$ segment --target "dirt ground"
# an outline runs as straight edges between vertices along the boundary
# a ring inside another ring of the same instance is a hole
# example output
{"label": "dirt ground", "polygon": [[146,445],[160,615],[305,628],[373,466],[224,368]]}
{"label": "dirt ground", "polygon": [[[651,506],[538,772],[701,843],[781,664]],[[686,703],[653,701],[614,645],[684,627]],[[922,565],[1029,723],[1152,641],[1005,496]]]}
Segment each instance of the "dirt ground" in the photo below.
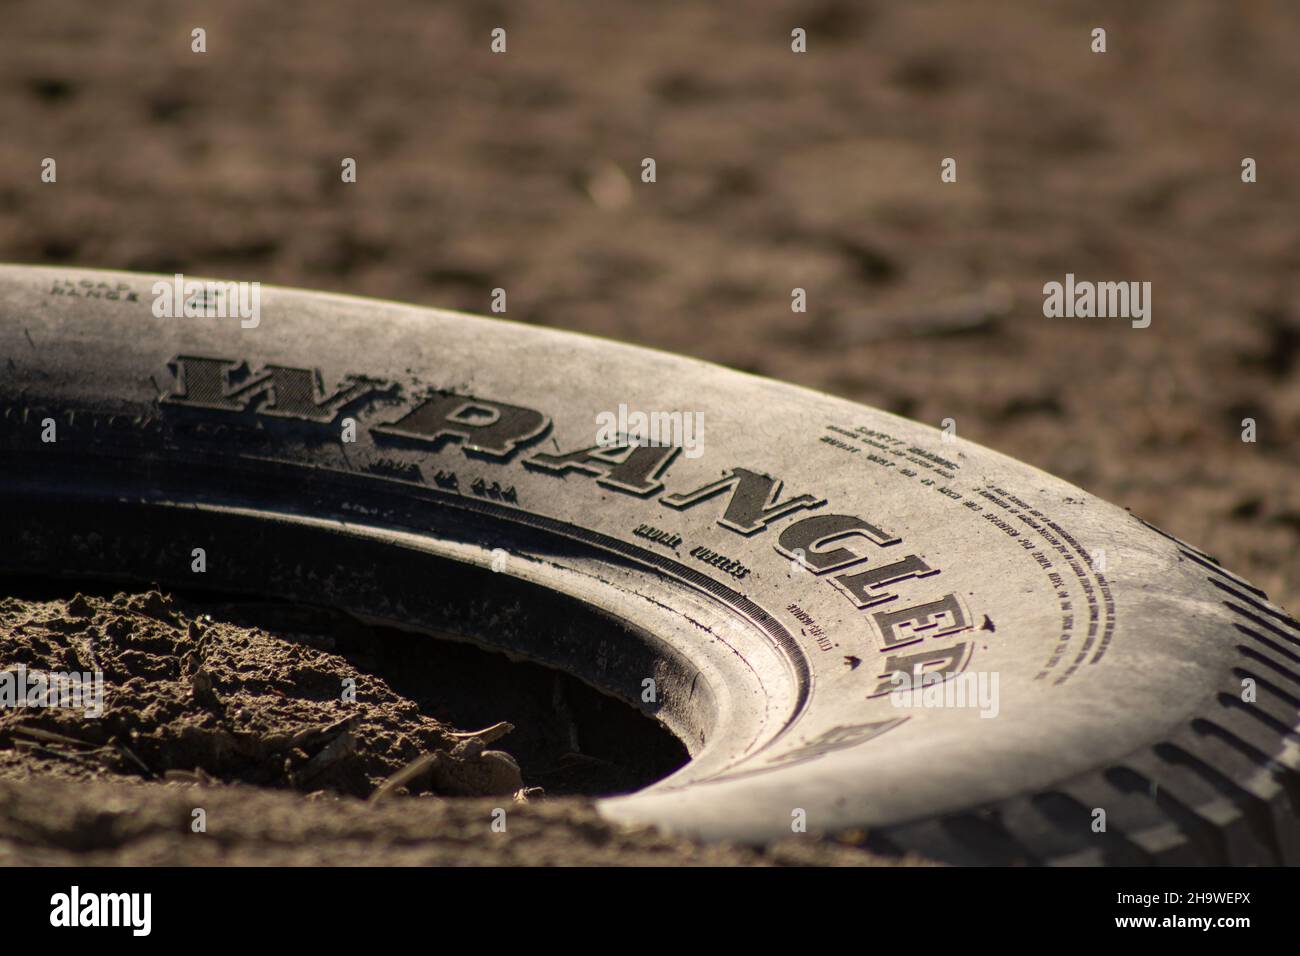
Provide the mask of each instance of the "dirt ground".
{"label": "dirt ground", "polygon": [[[471,648],[362,625],[342,615],[272,604],[191,602],[152,591],[53,598],[29,591],[0,601],[0,630],[7,672],[103,671],[107,704],[100,716],[89,699],[79,707],[0,709],[0,864],[241,865],[277,864],[860,865],[886,861],[860,849],[864,834],[838,834],[834,840],[790,840],[763,850],[697,845],[643,828],[616,827],[598,817],[586,795],[625,792],[657,780],[686,761],[685,750],[658,725],[568,677]],[[459,731],[450,721],[487,714],[506,718]],[[355,699],[344,703],[338,690],[352,680]]]}
{"label": "dirt ground", "polygon": [[[1300,604],[1300,225],[1295,216],[1300,129],[1291,119],[1300,88],[1300,9],[1288,2],[870,2],[375,2],[319,0],[308,8],[245,1],[137,0],[130,4],[24,0],[7,5],[0,66],[0,260],[199,274],[316,288],[485,312],[494,286],[508,289],[509,318],[647,344],[796,382],[933,423],[953,418],[959,434],[1050,470],[1208,550],[1294,611]],[[482,801],[410,797],[369,807],[359,801],[412,754],[441,747],[450,768],[473,764],[435,716],[390,687],[386,706],[408,710],[404,742],[332,763],[334,797],[303,800],[310,746],[272,775],[274,722],[240,727],[248,754],[211,735],[194,700],[172,717],[145,715],[146,736],[171,728],[232,787],[182,780],[112,784],[121,754],[69,761],[0,743],[0,860],[724,862],[777,858],[611,831],[581,800],[534,800],[516,810],[529,839],[502,845],[463,837],[482,820]],[[1139,331],[1122,320],[1044,318],[1042,286],[1069,273],[1096,281],[1151,281],[1154,321]],[[21,620],[55,620],[50,654],[75,644],[67,594],[42,600],[17,592],[0,609],[0,642],[9,661]],[[217,845],[184,838],[194,791],[249,818]],[[871,855],[830,842],[804,844],[783,862],[866,862]],[[329,714],[298,699],[293,717],[304,729],[329,725]],[[237,642],[248,623],[222,617],[223,641]],[[59,790],[59,774],[87,774],[86,790]],[[181,668],[175,633],[170,648],[141,649]],[[40,183],[41,158],[57,159],[58,183]],[[320,650],[264,634],[286,655]],[[505,27],[509,52],[492,55],[489,32]],[[808,30],[808,53],[790,52],[792,28]],[[340,182],[341,158],[357,160],[357,183]],[[790,311],[792,288],[807,289],[808,313]],[[193,28],[206,28],[208,53],[189,51]],[[1107,53],[1090,52],[1092,28],[1107,29]],[[939,182],[943,158],[957,159],[957,182]],[[640,182],[642,158],[656,159],[657,182]],[[1257,161],[1258,182],[1242,183],[1242,158]],[[13,783],[35,766],[52,781]],[[1258,441],[1242,442],[1244,418],[1255,420]]]}

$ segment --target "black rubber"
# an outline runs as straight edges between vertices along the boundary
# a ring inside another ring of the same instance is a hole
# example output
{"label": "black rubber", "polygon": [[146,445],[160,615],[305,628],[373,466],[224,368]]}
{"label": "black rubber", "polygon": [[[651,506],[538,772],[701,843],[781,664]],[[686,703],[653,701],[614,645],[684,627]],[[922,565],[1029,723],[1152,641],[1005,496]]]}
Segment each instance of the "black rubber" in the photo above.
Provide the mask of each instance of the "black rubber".
{"label": "black rubber", "polygon": [[[334,604],[362,617],[481,644],[564,669],[658,717],[686,743],[692,762],[652,788],[601,803],[604,814],[702,836],[763,842],[793,833],[865,829],[874,845],[962,863],[1294,863],[1300,860],[1300,625],[1207,555],[1050,475],[935,429],[820,394],[649,350],[501,321],[339,296],[263,288],[257,325],[232,317],[155,318],[155,276],[0,266],[0,476],[7,530],[0,571],[120,577]],[[652,445],[609,438],[638,424],[634,412],[660,413],[660,425],[703,425]],[[913,696],[896,693],[899,672],[932,679]]]}

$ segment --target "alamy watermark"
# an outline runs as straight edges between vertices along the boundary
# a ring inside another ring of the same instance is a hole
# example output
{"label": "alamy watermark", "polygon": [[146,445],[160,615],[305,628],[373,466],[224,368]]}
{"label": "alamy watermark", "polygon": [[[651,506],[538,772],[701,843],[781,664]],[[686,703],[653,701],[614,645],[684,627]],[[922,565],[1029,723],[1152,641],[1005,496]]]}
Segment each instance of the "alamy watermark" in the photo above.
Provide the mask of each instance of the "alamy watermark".
{"label": "alamy watermark", "polygon": [[81,891],[79,885],[72,885],[67,893],[55,893],[50,899],[50,925],[57,928],[89,927],[93,928],[110,927],[130,928],[134,937],[148,936],[151,932],[152,894],[147,892],[98,893]]}
{"label": "alamy watermark", "polygon": [[996,718],[1000,712],[999,691],[999,673],[995,671],[967,671],[954,675],[921,672],[916,674],[910,674],[904,671],[895,671],[889,679],[894,688],[890,691],[890,702],[895,707],[912,709],[979,709],[981,718]]}
{"label": "alamy watermark", "polygon": [[238,318],[243,329],[257,328],[261,319],[260,282],[223,282],[210,280],[200,281],[186,278],[178,272],[171,281],[159,280],[154,283],[151,290],[155,297],[152,307],[153,315],[158,318]]}
{"label": "alamy watermark", "polygon": [[681,448],[688,459],[698,458],[703,452],[704,417],[702,412],[630,411],[625,403],[620,403],[616,412],[604,411],[596,415],[597,432],[596,445],[604,447],[618,447],[628,445]]}
{"label": "alamy watermark", "polygon": [[30,670],[20,664],[15,670],[0,671],[0,709],[37,708],[63,708],[82,709],[87,718],[97,718],[102,715],[104,704],[104,676],[102,671],[84,672],[61,672]]}
{"label": "alamy watermark", "polygon": [[1066,273],[1065,282],[1050,281],[1043,286],[1044,303],[1043,310],[1044,317],[1117,318],[1129,318],[1133,328],[1147,328],[1151,323],[1152,297],[1150,281],[1140,282],[1135,281],[1105,282],[1076,281],[1073,273]]}

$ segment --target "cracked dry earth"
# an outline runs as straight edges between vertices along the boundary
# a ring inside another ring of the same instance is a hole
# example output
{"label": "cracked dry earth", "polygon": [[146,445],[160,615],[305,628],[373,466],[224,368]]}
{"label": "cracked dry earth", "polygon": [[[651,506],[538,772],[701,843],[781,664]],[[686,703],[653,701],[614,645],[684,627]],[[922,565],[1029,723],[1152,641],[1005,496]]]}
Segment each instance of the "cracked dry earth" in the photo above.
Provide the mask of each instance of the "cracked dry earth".
{"label": "cracked dry earth", "polygon": [[[764,850],[690,843],[646,828],[615,827],[598,817],[589,799],[570,794],[616,792],[665,774],[685,758],[679,747],[637,715],[561,675],[413,635],[375,631],[332,612],[280,605],[196,604],[152,590],[99,596],[8,598],[0,602],[0,643],[5,671],[103,671],[103,706],[0,709],[0,864],[775,864],[864,864],[888,862],[859,848],[866,835],[845,833],[835,840],[794,838]],[[449,710],[477,716],[495,708],[511,717],[463,732],[433,714]],[[620,757],[618,741],[631,735],[640,745],[634,758]],[[506,832],[491,830],[496,810],[506,810]]]}

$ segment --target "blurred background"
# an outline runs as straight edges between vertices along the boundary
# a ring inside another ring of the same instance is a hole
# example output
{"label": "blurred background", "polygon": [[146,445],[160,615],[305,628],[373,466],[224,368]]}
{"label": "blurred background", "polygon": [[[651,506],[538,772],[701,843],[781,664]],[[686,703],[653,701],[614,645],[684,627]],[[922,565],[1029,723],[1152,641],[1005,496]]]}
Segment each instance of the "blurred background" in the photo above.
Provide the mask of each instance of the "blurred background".
{"label": "blurred background", "polygon": [[[308,5],[235,0],[5,0],[0,58],[0,261],[200,274],[295,285],[486,313],[494,286],[508,290],[509,318],[665,348],[806,385],[932,423],[953,417],[959,434],[1059,474],[1215,554],[1294,610],[1300,606],[1300,232],[1297,204],[1300,7],[1293,3],[1163,0],[1077,3],[853,0],[712,2],[316,0]],[[1042,286],[1069,273],[1095,281],[1151,281],[1154,323],[1140,332],[1121,319],[1045,319]],[[42,158],[58,160],[58,183],[40,183]],[[492,28],[507,29],[507,54],[489,51]],[[807,289],[807,314],[790,311],[792,288]],[[939,182],[944,157],[957,159],[957,183]],[[807,30],[807,54],[791,53],[790,31]],[[342,158],[357,160],[357,183],[340,182]],[[1241,182],[1242,158],[1257,160],[1258,183]],[[207,54],[190,52],[193,28],[207,30]],[[640,182],[642,158],[656,159],[657,183]],[[1107,53],[1090,51],[1093,28],[1107,29]],[[1242,418],[1257,420],[1258,442],[1242,443]]]}

